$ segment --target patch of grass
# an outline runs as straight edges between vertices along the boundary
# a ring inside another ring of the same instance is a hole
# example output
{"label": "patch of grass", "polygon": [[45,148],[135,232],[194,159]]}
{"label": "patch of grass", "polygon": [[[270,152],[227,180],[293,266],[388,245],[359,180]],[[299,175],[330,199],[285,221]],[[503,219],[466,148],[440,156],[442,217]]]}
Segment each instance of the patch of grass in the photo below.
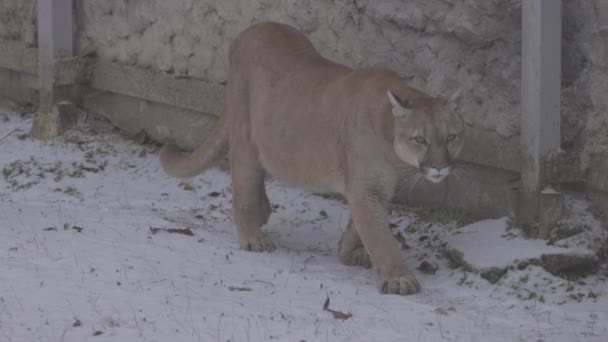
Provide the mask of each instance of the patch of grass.
{"label": "patch of grass", "polygon": [[462,277],[458,280],[457,284],[460,286],[465,286],[472,287],[474,284],[473,280],[469,280],[468,277],[468,273],[466,272],[464,272]]}
{"label": "patch of grass", "polygon": [[488,281],[492,284],[496,284],[508,271],[508,268],[507,268],[491,267],[493,268],[484,269],[479,272],[480,276]]}
{"label": "patch of grass", "polygon": [[574,291],[575,288],[573,283],[569,282],[566,287],[565,291],[567,292],[571,292]]}
{"label": "patch of grass", "polygon": [[277,204],[272,204],[271,207],[272,213],[275,213],[279,211],[280,210],[284,210],[285,208],[284,206]]}
{"label": "patch of grass", "polygon": [[179,188],[180,186],[183,190],[188,191],[194,192],[195,191],[195,187],[190,183],[185,181],[183,181],[179,183]]}
{"label": "patch of grass", "polygon": [[551,231],[551,237],[547,244],[553,244],[558,241],[564,239],[577,235],[585,231],[590,230],[589,226],[585,224],[572,225],[567,223],[562,222],[555,225]]}
{"label": "patch of grass", "polygon": [[328,218],[328,214],[325,210],[321,210],[319,213],[319,214],[322,219],[326,219]]}
{"label": "patch of grass", "polygon": [[445,209],[428,210],[424,210],[420,215],[422,219],[428,220],[435,223],[444,224],[448,224],[452,223],[459,227],[465,226],[471,224],[475,222],[475,220],[470,213],[462,209],[450,208],[443,208]]}
{"label": "patch of grass", "polygon": [[15,191],[28,189],[38,184],[48,177],[50,177],[56,182],[60,182],[64,177],[79,178],[84,178],[86,173],[97,173],[105,170],[108,161],[80,163],[73,162],[72,164],[66,166],[60,160],[53,163],[41,163],[33,157],[26,160],[16,160],[5,165],[2,169],[2,176],[11,189]]}
{"label": "patch of grass", "polygon": [[406,228],[404,230],[406,233],[413,234],[419,231],[420,230],[424,230],[422,229],[427,228],[432,224],[428,223],[424,225],[423,226],[422,221],[416,220],[417,221],[410,222]]}
{"label": "patch of grass", "polygon": [[59,193],[63,193],[67,195],[80,198],[82,196],[81,192],[77,189],[71,186],[68,186],[64,188],[59,187],[55,188],[54,191]]}
{"label": "patch of grass", "polygon": [[315,196],[318,196],[323,198],[326,199],[340,202],[345,204],[347,202],[346,201],[343,195],[334,193],[314,193]]}
{"label": "patch of grass", "polygon": [[569,296],[569,298],[578,302],[580,302],[585,298],[585,294],[583,293],[579,293],[573,294],[575,293],[571,293]]}
{"label": "patch of grass", "polygon": [[448,260],[450,268],[454,269],[461,268],[466,271],[470,272],[474,271],[473,267],[467,262],[464,259],[464,254],[460,251],[452,248],[446,247],[443,251],[443,256],[445,256]]}
{"label": "patch of grass", "polygon": [[529,280],[529,275],[527,274],[525,275],[520,277],[519,280],[519,281],[523,283],[527,283]]}
{"label": "patch of grass", "polygon": [[507,223],[507,231],[515,229],[519,229],[528,237],[533,237],[538,236],[538,232],[539,228],[537,224],[535,223],[520,219],[516,217],[509,217]]}
{"label": "patch of grass", "polygon": [[452,224],[457,227],[461,227],[475,222],[474,218],[470,213],[463,209],[453,208],[446,208],[434,209],[422,207],[408,207],[400,205],[394,205],[391,209],[392,213],[402,216],[409,216],[413,214],[417,217],[417,221],[421,221],[425,223],[445,224],[443,225]]}
{"label": "patch of grass", "polygon": [[10,186],[12,190],[21,190],[28,189],[37,184],[45,177],[44,172],[41,172],[37,161],[32,157],[27,160],[16,160],[3,167],[2,174],[4,179]]}

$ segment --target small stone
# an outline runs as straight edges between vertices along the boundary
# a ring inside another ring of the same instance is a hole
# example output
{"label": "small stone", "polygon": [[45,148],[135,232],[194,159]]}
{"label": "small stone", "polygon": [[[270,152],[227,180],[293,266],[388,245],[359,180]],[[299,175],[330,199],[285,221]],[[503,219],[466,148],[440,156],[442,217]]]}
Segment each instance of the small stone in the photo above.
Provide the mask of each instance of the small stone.
{"label": "small stone", "polygon": [[594,255],[573,253],[571,254],[546,254],[541,256],[541,264],[543,268],[554,275],[563,277],[566,276],[583,276],[597,272],[598,266],[598,260]]}
{"label": "small stone", "polygon": [[439,268],[437,264],[433,262],[429,262],[425,260],[421,262],[421,263],[417,268],[419,271],[425,274],[433,275],[437,272],[438,268]]}

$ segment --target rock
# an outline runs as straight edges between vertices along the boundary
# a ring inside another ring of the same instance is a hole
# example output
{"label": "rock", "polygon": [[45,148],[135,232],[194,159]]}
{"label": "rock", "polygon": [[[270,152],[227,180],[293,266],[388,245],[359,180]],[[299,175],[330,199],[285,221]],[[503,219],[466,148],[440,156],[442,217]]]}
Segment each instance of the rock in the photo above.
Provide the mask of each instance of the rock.
{"label": "rock", "polygon": [[422,261],[420,265],[417,268],[419,271],[425,274],[433,275],[437,272],[438,268],[439,268],[437,264],[433,262],[423,261]]}
{"label": "rock", "polygon": [[572,254],[546,254],[541,256],[541,266],[554,275],[563,277],[580,276],[584,276],[596,272],[598,268],[598,260],[594,255]]}
{"label": "rock", "polygon": [[508,272],[508,268],[491,267],[493,268],[488,268],[480,270],[479,273],[481,277],[487,280],[492,284],[494,284],[500,280],[500,278]]}
{"label": "rock", "polygon": [[595,272],[598,266],[597,257],[593,251],[583,248],[566,248],[547,245],[546,240],[534,239],[527,239],[507,234],[509,226],[506,218],[495,220],[487,220],[478,222],[453,231],[453,235],[448,238],[444,254],[450,262],[451,267],[456,268],[460,267],[468,271],[476,272],[492,283],[496,282],[511,269],[522,269],[530,265],[539,265],[556,276],[567,277],[583,276]]}

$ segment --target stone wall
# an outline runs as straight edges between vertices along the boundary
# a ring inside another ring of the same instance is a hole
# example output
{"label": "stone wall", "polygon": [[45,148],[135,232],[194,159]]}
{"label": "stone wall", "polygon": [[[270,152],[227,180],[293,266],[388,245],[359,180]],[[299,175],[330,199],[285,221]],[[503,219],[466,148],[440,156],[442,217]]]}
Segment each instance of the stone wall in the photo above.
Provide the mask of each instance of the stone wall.
{"label": "stone wall", "polygon": [[[293,0],[285,1],[263,0],[172,0],[110,0],[106,1],[78,0],[80,28],[77,49],[82,54],[96,53],[102,58],[124,64],[156,69],[173,74],[187,76],[218,83],[225,82],[227,48],[234,37],[246,27],[257,21],[273,20],[294,25],[306,34],[324,55],[353,67],[380,64],[387,65],[396,70],[410,83],[434,95],[447,96],[460,88],[465,96],[463,106],[467,122],[476,128],[495,132],[506,138],[519,134],[521,0],[381,0]],[[563,140],[565,149],[601,149],[608,146],[608,34],[608,3],[604,0],[564,0],[563,116]]]}
{"label": "stone wall", "polygon": [[226,70],[226,51],[233,38],[245,28],[256,21],[273,20],[292,24],[304,32],[325,56],[355,67],[378,64],[388,65],[402,74],[407,80],[433,94],[445,96],[461,87],[470,100],[465,102],[469,121],[485,129],[497,130],[501,135],[510,136],[518,133],[519,43],[520,10],[517,1],[466,1],[466,3],[434,0],[426,1],[360,1],[345,0],[323,1],[301,0],[295,1],[249,0],[197,1],[186,0],[172,1],[104,1],[82,0],[82,29],[79,36],[79,45],[82,53],[94,50],[102,57],[122,63],[155,68],[171,73],[190,76],[213,82],[224,82]]}
{"label": "stone wall", "polygon": [[[354,67],[378,64],[387,65],[396,70],[410,83],[434,95],[446,96],[460,88],[465,96],[464,109],[467,122],[473,127],[497,134],[505,138],[516,136],[519,131],[519,106],[521,11],[521,0],[313,0],[171,0],[75,0],[77,12],[77,52],[81,55],[96,55],[105,60],[218,83],[225,82],[227,48],[234,37],[252,23],[264,20],[274,20],[294,25],[306,34],[325,56]],[[608,25],[608,0],[563,0],[563,147],[568,150],[608,151]],[[0,39],[23,41],[29,46],[36,46],[36,0],[0,0]]]}
{"label": "stone wall", "polygon": [[0,39],[25,41],[29,45],[36,45],[37,28],[36,30],[37,15],[36,8],[37,0],[0,0]]}
{"label": "stone wall", "polygon": [[0,0],[0,55],[0,95],[9,98],[22,104],[29,104],[34,108],[38,97],[36,89],[38,81],[35,72],[37,59],[25,53],[28,48],[34,48],[37,44],[37,0]]}
{"label": "stone wall", "polygon": [[608,150],[608,1],[602,0],[564,0],[563,11],[563,34],[562,101],[563,109],[562,113],[563,141],[564,147],[568,149],[580,150],[584,149],[591,152]]}

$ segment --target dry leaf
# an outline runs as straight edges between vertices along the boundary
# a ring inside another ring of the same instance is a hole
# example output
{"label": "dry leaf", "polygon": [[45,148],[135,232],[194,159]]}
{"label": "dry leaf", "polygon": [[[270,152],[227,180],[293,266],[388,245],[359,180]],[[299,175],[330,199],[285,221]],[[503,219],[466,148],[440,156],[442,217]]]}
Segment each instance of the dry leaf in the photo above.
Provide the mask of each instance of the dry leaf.
{"label": "dry leaf", "polygon": [[328,296],[323,306],[323,310],[329,312],[333,314],[334,319],[339,319],[344,320],[348,319],[352,317],[352,313],[346,313],[339,311],[334,310],[329,308],[330,299]]}

